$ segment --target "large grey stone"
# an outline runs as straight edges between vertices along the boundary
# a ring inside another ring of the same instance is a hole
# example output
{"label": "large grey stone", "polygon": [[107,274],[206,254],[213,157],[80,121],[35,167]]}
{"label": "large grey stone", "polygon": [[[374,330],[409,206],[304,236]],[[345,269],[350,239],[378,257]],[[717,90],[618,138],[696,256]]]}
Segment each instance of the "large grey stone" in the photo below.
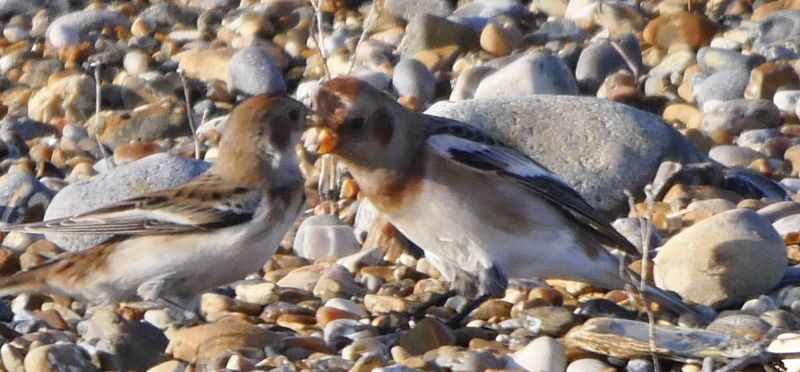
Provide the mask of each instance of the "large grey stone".
{"label": "large grey stone", "polygon": [[[45,220],[65,217],[88,211],[128,198],[145,193],[163,189],[186,182],[209,168],[209,164],[203,161],[178,156],[165,153],[158,153],[99,174],[88,180],[71,184],[60,191],[53,199],[45,214]],[[108,239],[109,235],[81,235],[47,234],[46,238],[66,250],[75,251],[84,249]]]}
{"label": "large grey stone", "polygon": [[766,292],[779,283],[787,266],[786,249],[783,240],[767,219],[748,209],[734,209],[709,217],[682,231],[673,237],[661,248],[655,260],[654,277],[656,285],[662,289],[676,291],[684,300],[714,307],[724,307]]}
{"label": "large grey stone", "polygon": [[520,149],[540,162],[572,185],[595,207],[607,213],[619,213],[627,210],[627,199],[621,190],[628,189],[637,194],[650,181],[662,161],[671,160],[683,163],[705,161],[706,157],[691,143],[656,116],[628,106],[608,101],[585,97],[539,95],[530,97],[440,102],[432,106],[427,113],[463,121],[485,129],[494,136]]}

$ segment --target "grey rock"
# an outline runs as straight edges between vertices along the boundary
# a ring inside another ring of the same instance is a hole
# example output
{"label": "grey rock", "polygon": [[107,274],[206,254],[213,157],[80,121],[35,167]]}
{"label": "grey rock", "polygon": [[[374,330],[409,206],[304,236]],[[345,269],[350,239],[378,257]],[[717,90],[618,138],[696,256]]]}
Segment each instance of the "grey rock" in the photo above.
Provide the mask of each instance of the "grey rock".
{"label": "grey rock", "polygon": [[479,66],[475,66],[461,73],[456,80],[449,98],[450,101],[459,101],[473,98],[478,86],[483,79],[496,71],[496,68],[485,65],[481,65]]}
{"label": "grey rock", "polygon": [[67,11],[69,7],[69,5],[66,0],[49,1],[47,0],[29,0],[25,1],[13,0],[0,0],[0,18],[5,20],[12,16],[22,14],[31,15],[35,14],[38,9],[46,8],[53,15],[59,15]]}
{"label": "grey rock", "polygon": [[[163,102],[151,103],[139,106],[137,110],[130,112],[122,110],[107,112],[101,112],[101,115],[109,115],[120,124],[115,126],[103,126],[100,136],[102,143],[114,149],[121,145],[136,141],[151,141],[190,135],[191,133],[186,116],[184,103],[175,99],[165,98]],[[87,122],[95,123],[94,115]]]}
{"label": "grey rock", "polygon": [[57,343],[53,344],[37,346],[28,351],[24,360],[24,370],[31,371],[49,371],[53,370],[64,371],[96,371],[98,370],[91,362],[88,356],[74,343]]}
{"label": "grey rock", "polygon": [[573,95],[578,93],[577,82],[565,62],[559,58],[546,53],[537,52],[521,57],[483,79],[476,89],[475,99],[528,95],[535,94],[556,94]]}
{"label": "grey rock", "polygon": [[794,90],[786,90],[778,91],[774,94],[773,99],[773,103],[782,111],[791,113],[795,111],[798,106],[798,102],[800,102],[800,90],[792,89]]}
{"label": "grey rock", "polygon": [[143,10],[138,16],[139,19],[144,21],[153,26],[155,30],[164,31],[171,31],[175,25],[182,24],[186,26],[195,26],[199,13],[199,9],[182,6],[168,2],[164,2],[152,5]]}
{"label": "grey rock", "polygon": [[409,24],[407,28],[405,36],[399,48],[402,56],[406,58],[412,58],[417,51],[434,48],[449,45],[458,45],[466,49],[478,48],[479,42],[479,36],[477,31],[469,27],[435,15],[425,14],[416,21]]}
{"label": "grey rock", "polygon": [[352,227],[341,222],[337,217],[330,215],[319,215],[306,218],[299,227],[293,243],[293,248],[298,256],[304,257],[313,260],[329,256],[343,257],[358,252],[359,246]]}
{"label": "grey rock", "polygon": [[408,22],[412,22],[422,15],[428,14],[440,17],[447,17],[454,11],[450,3],[451,2],[435,0],[388,0],[383,3],[383,8],[392,15]]}
{"label": "grey rock", "polygon": [[690,50],[679,50],[668,55],[662,59],[660,63],[651,69],[648,74],[652,77],[668,77],[676,73],[682,73],[688,67],[694,63],[696,56],[694,52]]}
{"label": "grey rock", "polygon": [[[641,56],[641,50],[636,36],[632,34],[626,34],[617,37],[612,41],[618,45],[622,52],[608,40],[595,41],[582,51],[577,63],[575,73],[576,79],[580,87],[586,92],[594,94],[603,82],[607,76],[621,69],[634,73],[641,71],[643,67]],[[628,60],[632,62],[633,66],[629,66]]]}
{"label": "grey rock", "polygon": [[681,135],[663,123],[659,117],[621,104],[587,97],[553,96],[540,95],[532,97],[440,102],[432,106],[427,113],[459,120],[482,128],[494,136],[518,148],[544,165],[574,186],[595,208],[608,213],[619,213],[627,211],[627,198],[620,190],[624,188],[636,192],[649,183],[662,161],[671,160],[684,163],[701,162],[707,158]]}
{"label": "grey rock", "polygon": [[423,64],[419,61],[415,59],[402,59],[394,68],[392,83],[399,96],[412,96],[416,98],[419,103],[427,103],[433,100],[435,95],[436,79],[432,72]]}
{"label": "grey rock", "polygon": [[693,93],[699,107],[703,107],[704,104],[712,100],[720,100],[722,101],[742,98],[750,77],[750,71],[743,69],[728,69],[715,72],[699,82],[692,85]]}
{"label": "grey rock", "polygon": [[783,240],[768,221],[752,210],[744,209],[735,209],[712,216],[703,220],[673,236],[665,245],[660,248],[655,260],[654,276],[656,285],[662,289],[675,291],[688,301],[714,307],[722,307],[764,293],[778,284],[786,268],[787,262],[786,250]]}
{"label": "grey rock", "polygon": [[793,232],[800,232],[800,214],[793,214],[781,218],[775,221],[772,225],[779,234],[783,236]]}
{"label": "grey rock", "polygon": [[423,356],[423,360],[444,370],[453,371],[484,371],[488,369],[501,369],[505,366],[504,362],[496,357],[488,351],[484,350],[477,351],[453,346],[443,346],[436,349],[428,351]]}
{"label": "grey rock", "polygon": [[358,321],[349,319],[337,319],[328,323],[323,330],[323,337],[326,343],[330,346],[339,349],[355,340],[376,336],[379,334],[378,330],[371,325],[362,323]]}
{"label": "grey rock", "polygon": [[358,79],[366,82],[375,88],[383,91],[388,89],[392,81],[385,73],[377,71],[359,71],[352,74],[352,76]]}
{"label": "grey rock", "polygon": [[589,35],[573,21],[564,19],[550,21],[543,24],[535,31],[525,36],[525,40],[530,43],[537,44],[544,44],[552,41],[571,42],[579,42],[587,39]]}
{"label": "grey rock", "polygon": [[766,206],[758,210],[757,213],[768,220],[773,223],[781,218],[795,214],[800,214],[800,203],[793,201],[780,201]]}
{"label": "grey rock", "polygon": [[742,131],[736,139],[736,143],[738,146],[756,148],[755,146],[763,147],[765,143],[774,138],[782,136],[779,129],[775,128],[768,129],[754,129]]}
{"label": "grey rock", "polygon": [[704,115],[702,123],[702,128],[708,132],[719,130],[724,130],[734,135],[738,134],[744,130],[766,128],[773,128],[779,126],[782,120],[780,111],[774,103],[765,99],[756,99],[752,100],[739,98],[725,101],[710,102],[703,106]]}
{"label": "grey rock", "polygon": [[652,361],[647,359],[632,359],[627,362],[625,370],[627,372],[656,372]]}
{"label": "grey rock", "polygon": [[523,368],[529,371],[557,372],[566,370],[566,354],[565,347],[557,340],[546,336],[542,336],[535,339],[523,348],[511,354],[509,364],[506,368]]}
{"label": "grey rock", "polygon": [[58,49],[67,45],[77,44],[83,41],[91,40],[90,31],[100,31],[103,27],[110,26],[108,27],[121,26],[130,27],[131,22],[127,16],[120,12],[107,9],[86,9],[61,16],[54,20],[48,28],[46,35],[49,42]]}
{"label": "grey rock", "polygon": [[767,322],[753,315],[747,314],[733,314],[731,315],[718,317],[709,324],[706,328],[707,330],[731,334],[736,334],[753,339],[758,339],[762,336],[769,330],[770,326]]}
{"label": "grey rock", "polygon": [[566,372],[602,372],[607,371],[613,369],[610,365],[602,361],[597,359],[587,358],[582,359],[574,360],[566,367]]}
{"label": "grey rock", "polygon": [[756,54],[746,55],[734,50],[730,50],[710,47],[702,47],[697,53],[697,60],[702,68],[708,69],[716,71],[730,69],[743,69],[750,70],[767,61],[764,57]]}
{"label": "grey rock", "polygon": [[366,238],[368,233],[372,227],[373,223],[377,220],[380,215],[380,213],[368,199],[365,198],[358,201],[359,204],[357,210],[353,227],[354,233],[359,244],[362,244]]}
{"label": "grey rock", "polygon": [[249,95],[268,94],[282,94],[286,92],[286,87],[282,73],[268,52],[264,49],[256,47],[239,49],[232,57],[229,64],[229,76],[232,90]]}
{"label": "grey rock", "polygon": [[4,120],[0,121],[0,138],[8,138],[12,132],[25,141],[40,137],[53,136],[57,134],[57,130],[54,126],[43,123],[27,118],[24,118],[16,120]]}
{"label": "grey rock", "polygon": [[478,0],[461,4],[452,14],[450,18],[465,24],[476,30],[480,30],[488,23],[489,19],[502,15],[507,15],[513,18],[523,15],[528,10],[516,1],[512,0]]}
{"label": "grey rock", "polygon": [[768,54],[770,47],[776,46],[788,49],[796,53],[800,51],[800,9],[784,9],[775,12],[760,20],[752,32],[753,40],[753,51],[769,57]]}
{"label": "grey rock", "polygon": [[106,369],[123,370],[144,370],[165,360],[162,351],[166,348],[168,340],[161,330],[147,322],[139,322],[126,320],[108,308],[97,310],[86,323],[84,337],[89,343],[93,345],[102,364]]}
{"label": "grey rock", "polygon": [[55,193],[40,182],[32,174],[15,171],[12,171],[0,177],[0,221],[11,223],[19,223],[25,221],[35,221],[42,217],[42,213],[48,208]]}
{"label": "grey rock", "polygon": [[[145,193],[160,190],[183,183],[198,175],[210,167],[208,163],[198,160],[162,153],[158,153],[139,160],[97,175],[88,180],[71,184],[60,191],[53,199],[45,214],[45,220],[60,218],[88,211],[128,198]],[[46,234],[47,239],[68,251],[78,251],[99,243],[108,239],[109,235],[80,235]]]}
{"label": "grey rock", "polygon": [[720,145],[712,148],[709,152],[709,157],[714,160],[729,168],[738,167],[746,167],[756,160],[767,158],[764,154],[749,148],[732,145]]}

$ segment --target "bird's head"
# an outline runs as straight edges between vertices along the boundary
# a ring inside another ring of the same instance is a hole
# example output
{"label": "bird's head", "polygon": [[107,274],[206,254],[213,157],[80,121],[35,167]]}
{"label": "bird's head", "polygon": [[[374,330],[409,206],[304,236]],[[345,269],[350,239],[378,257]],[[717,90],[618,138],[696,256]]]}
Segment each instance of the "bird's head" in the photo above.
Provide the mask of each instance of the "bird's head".
{"label": "bird's head", "polygon": [[378,162],[382,158],[410,150],[411,143],[423,134],[424,128],[412,118],[416,114],[408,110],[387,95],[358,79],[341,77],[330,80],[322,85],[312,101],[312,128],[310,132],[310,147],[316,147],[316,152],[321,154],[330,153],[351,161],[363,161]]}
{"label": "bird's head", "polygon": [[248,163],[273,170],[285,167],[296,167],[295,145],[299,142],[306,125],[308,110],[302,103],[286,96],[268,95],[262,95],[249,98],[235,107],[230,115],[223,131],[219,149],[220,155],[214,166],[244,169],[248,167]]}

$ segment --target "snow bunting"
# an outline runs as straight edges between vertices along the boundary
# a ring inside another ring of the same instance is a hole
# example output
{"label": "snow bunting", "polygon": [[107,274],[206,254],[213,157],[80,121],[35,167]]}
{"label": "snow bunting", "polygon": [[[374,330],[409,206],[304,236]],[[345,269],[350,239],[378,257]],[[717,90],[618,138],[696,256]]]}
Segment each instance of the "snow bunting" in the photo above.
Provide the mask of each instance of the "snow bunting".
{"label": "snow bunting", "polygon": [[226,124],[219,147],[219,157],[209,170],[185,184],[122,201],[96,210],[71,217],[29,224],[4,226],[0,229],[37,233],[51,232],[81,234],[115,234],[110,240],[80,252],[68,254],[40,266],[0,279],[0,294],[5,295],[27,292],[53,292],[67,295],[97,304],[110,304],[140,298],[146,300],[165,300],[173,304],[190,305],[201,291],[234,281],[259,270],[275,251],[281,240],[303,208],[305,199],[295,148],[305,127],[307,108],[289,97],[271,96],[255,96],[235,107]]}
{"label": "snow bunting", "polygon": [[[572,188],[531,158],[491,137],[477,128],[453,120],[412,112],[364,82],[351,78],[337,78],[323,84],[313,100],[312,107],[317,134],[309,146],[316,147],[318,153],[331,153],[340,159],[351,173],[366,197],[406,236],[425,251],[426,256],[452,284],[454,289],[468,297],[485,296],[498,297],[504,295],[508,278],[558,278],[582,281],[610,289],[623,287],[632,278],[621,279],[620,259],[606,247],[613,247],[633,256],[639,252]],[[687,312],[687,307],[670,295],[652,287],[647,289],[660,303]],[[636,276],[628,271],[625,276]]]}

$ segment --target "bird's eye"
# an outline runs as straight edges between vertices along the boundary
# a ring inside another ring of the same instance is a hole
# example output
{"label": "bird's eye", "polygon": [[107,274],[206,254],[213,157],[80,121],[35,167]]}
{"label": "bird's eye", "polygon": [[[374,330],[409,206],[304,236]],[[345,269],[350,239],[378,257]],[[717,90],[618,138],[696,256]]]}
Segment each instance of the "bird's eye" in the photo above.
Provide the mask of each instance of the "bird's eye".
{"label": "bird's eye", "polygon": [[297,110],[292,110],[288,112],[289,119],[293,121],[298,119],[299,117],[299,111]]}
{"label": "bird's eye", "polygon": [[362,129],[364,125],[364,119],[362,118],[356,118],[348,120],[347,120],[345,124],[346,128],[350,130],[357,131]]}

